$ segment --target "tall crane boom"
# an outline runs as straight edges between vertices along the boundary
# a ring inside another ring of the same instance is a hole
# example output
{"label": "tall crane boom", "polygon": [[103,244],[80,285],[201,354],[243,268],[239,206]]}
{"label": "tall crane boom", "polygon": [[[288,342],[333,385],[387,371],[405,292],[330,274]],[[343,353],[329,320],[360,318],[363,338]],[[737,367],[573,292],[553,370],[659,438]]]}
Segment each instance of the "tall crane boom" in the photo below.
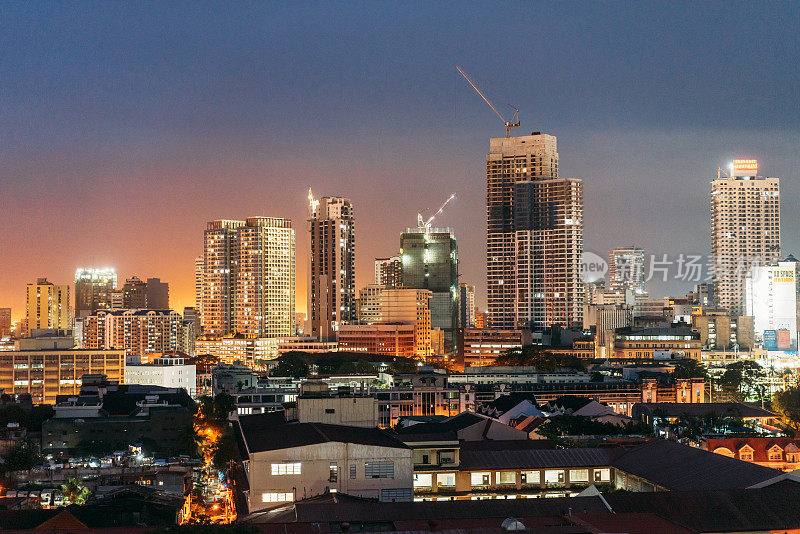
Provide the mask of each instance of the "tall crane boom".
{"label": "tall crane boom", "polygon": [[[512,106],[515,111],[510,121],[506,119],[494,106],[483,93],[460,67],[456,64],[456,69],[496,114],[503,122],[506,127],[506,137],[510,138],[510,129],[516,127],[520,127],[520,123],[518,119],[518,115],[519,109]],[[516,122],[512,122],[515,120],[516,118]]]}
{"label": "tall crane boom", "polygon": [[454,192],[427,221],[424,220],[422,214],[418,212],[418,224],[419,228],[423,228],[427,234],[431,226],[433,219],[441,213],[450,201],[454,199],[456,195]]}

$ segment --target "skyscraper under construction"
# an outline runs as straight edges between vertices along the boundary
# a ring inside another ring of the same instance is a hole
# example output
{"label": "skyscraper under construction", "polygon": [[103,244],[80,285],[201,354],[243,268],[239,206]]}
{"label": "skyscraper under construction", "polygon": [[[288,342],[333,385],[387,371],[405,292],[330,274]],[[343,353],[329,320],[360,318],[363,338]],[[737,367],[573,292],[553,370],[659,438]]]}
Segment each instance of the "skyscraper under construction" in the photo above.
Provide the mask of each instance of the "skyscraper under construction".
{"label": "skyscraper under construction", "polygon": [[528,136],[492,138],[486,159],[487,179],[487,268],[489,323],[492,328],[540,327],[554,325],[568,326],[582,322],[583,297],[580,270],[581,266],[583,217],[582,208],[582,180],[558,177],[558,155],[555,136],[535,132]]}

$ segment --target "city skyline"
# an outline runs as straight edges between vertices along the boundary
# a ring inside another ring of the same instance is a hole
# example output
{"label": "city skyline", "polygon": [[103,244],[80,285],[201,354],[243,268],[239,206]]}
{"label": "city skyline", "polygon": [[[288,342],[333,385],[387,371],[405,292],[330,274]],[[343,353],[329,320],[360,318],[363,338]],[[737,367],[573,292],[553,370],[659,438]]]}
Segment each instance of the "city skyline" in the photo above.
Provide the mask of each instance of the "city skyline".
{"label": "city skyline", "polygon": [[[162,38],[144,6],[114,6],[80,12],[64,6],[5,6],[1,73],[7,85],[0,102],[8,113],[1,123],[3,178],[0,182],[4,267],[0,275],[0,307],[12,306],[15,321],[24,317],[25,285],[45,276],[55,284],[68,284],[79,266],[114,267],[119,276],[157,276],[170,284],[173,309],[194,305],[193,260],[203,247],[199,236],[207,220],[261,216],[290,218],[296,228],[304,227],[307,186],[351,198],[359,215],[357,289],[371,282],[374,258],[395,255],[401,231],[415,223],[417,213],[455,191],[458,197],[436,221],[453,228],[459,241],[462,281],[476,285],[479,307],[486,306],[484,160],[489,138],[503,136],[503,126],[460,77],[453,65],[461,64],[496,103],[519,106],[522,126],[515,136],[541,130],[559,138],[560,175],[584,180],[584,248],[606,258],[610,249],[635,243],[648,254],[710,253],[708,193],[716,168],[737,157],[759,159],[765,176],[781,176],[783,195],[790,200],[799,192],[792,170],[798,168],[799,116],[791,97],[797,89],[798,33],[786,27],[798,23],[775,5],[728,12],[717,6],[694,6],[683,15],[669,9],[672,27],[664,27],[656,9],[639,8],[620,13],[589,4],[578,14],[556,6],[539,6],[536,12],[559,22],[550,29],[537,29],[521,59],[529,63],[512,74],[494,58],[514,41],[498,33],[504,24],[522,28],[534,14],[522,10],[472,7],[460,15],[437,5],[409,32],[408,14],[375,7],[366,10],[271,6],[269,14],[239,6],[224,14],[195,9],[183,18],[168,8],[160,16],[179,31]],[[253,31],[215,33],[212,23],[220,18],[232,25],[248,16],[283,19],[290,29],[304,22],[323,28],[309,43],[267,24],[263,35]],[[297,231],[297,311],[306,308],[307,235]],[[796,218],[788,201],[784,206],[782,256],[799,252]],[[745,32],[792,35],[767,47],[735,38]],[[690,283],[648,286],[654,296],[683,292]],[[408,45],[404,53],[387,56],[387,34]],[[291,51],[301,71],[263,50]],[[624,25],[631,39],[617,43],[609,36]],[[709,37],[696,37],[710,24],[720,32]],[[48,200],[46,210],[36,210],[41,194]],[[316,147],[314,154],[301,150],[300,141]],[[430,30],[455,17],[440,34]],[[56,35],[39,39],[37,29],[51,31]],[[124,44],[127,51],[115,60],[115,49]],[[607,46],[594,63],[594,47]],[[533,72],[551,73],[530,83]],[[407,36],[391,32],[405,23]],[[723,81],[743,71],[745,80]],[[736,58],[727,57],[731,46],[738,47]],[[483,30],[471,17],[489,22]],[[163,47],[171,51],[157,62]]]}

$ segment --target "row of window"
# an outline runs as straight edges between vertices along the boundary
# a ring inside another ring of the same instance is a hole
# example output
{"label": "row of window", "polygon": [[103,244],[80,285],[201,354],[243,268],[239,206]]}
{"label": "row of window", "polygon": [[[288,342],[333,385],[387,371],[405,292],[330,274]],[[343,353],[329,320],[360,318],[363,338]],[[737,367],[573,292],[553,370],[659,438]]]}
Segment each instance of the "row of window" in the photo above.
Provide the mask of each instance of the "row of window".
{"label": "row of window", "polygon": [[[376,461],[374,462],[365,462],[364,467],[365,478],[394,478],[394,463],[389,461]],[[271,463],[271,474],[274,476],[287,475],[299,475],[303,472],[301,462],[292,462],[288,463]],[[338,478],[338,464],[330,464],[330,481],[335,482]],[[351,479],[356,479],[356,464],[351,464],[349,468],[349,474]]]}

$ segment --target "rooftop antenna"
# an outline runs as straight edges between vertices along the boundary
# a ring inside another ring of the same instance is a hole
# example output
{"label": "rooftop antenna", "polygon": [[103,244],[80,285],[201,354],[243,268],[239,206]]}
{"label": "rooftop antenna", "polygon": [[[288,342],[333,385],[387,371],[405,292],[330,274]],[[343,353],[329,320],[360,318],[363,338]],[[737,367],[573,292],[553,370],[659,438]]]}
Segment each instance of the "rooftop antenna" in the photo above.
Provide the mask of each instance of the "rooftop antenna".
{"label": "rooftop antenna", "polygon": [[518,115],[519,109],[513,106],[509,106],[515,110],[511,120],[507,120],[495,107],[484,94],[458,65],[456,65],[456,69],[496,114],[503,122],[506,128],[506,138],[510,138],[510,129],[513,128],[520,127],[520,123],[518,119]]}

